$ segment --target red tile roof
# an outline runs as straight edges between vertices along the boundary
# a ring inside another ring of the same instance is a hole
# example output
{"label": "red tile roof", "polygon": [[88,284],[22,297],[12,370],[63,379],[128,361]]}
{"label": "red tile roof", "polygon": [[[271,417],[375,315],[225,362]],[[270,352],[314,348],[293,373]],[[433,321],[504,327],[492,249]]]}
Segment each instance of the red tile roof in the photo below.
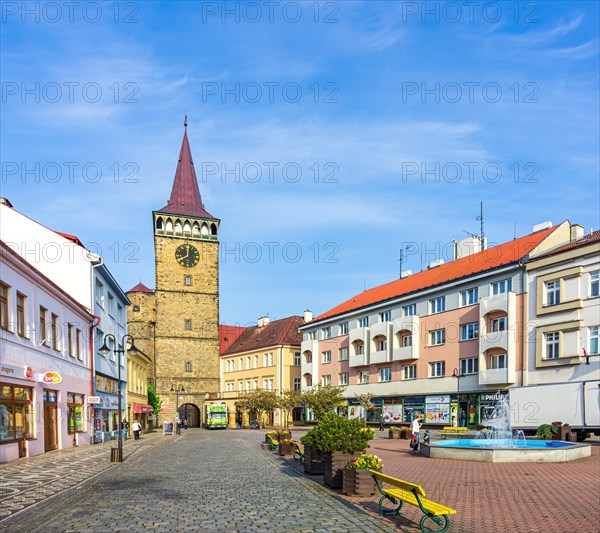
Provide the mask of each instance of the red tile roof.
{"label": "red tile roof", "polygon": [[234,326],[230,325],[220,324],[219,326],[220,342],[220,353],[223,354],[240,335],[246,328],[242,326]]}
{"label": "red tile roof", "polygon": [[155,292],[155,291],[149,288],[142,283],[141,282],[129,290],[128,289],[127,293],[132,292],[153,293]]}
{"label": "red tile roof", "polygon": [[553,249],[536,256],[530,260],[534,261],[545,258],[549,256],[563,252],[577,248],[590,245],[597,243],[600,243],[600,231],[595,231],[579,239],[557,247]]}
{"label": "red tile roof", "polygon": [[258,350],[268,347],[280,345],[285,345],[300,346],[302,339],[302,335],[298,328],[305,324],[303,317],[297,316],[293,316],[282,319],[276,320],[262,327],[257,326],[245,328],[239,336],[226,350],[222,350],[222,355],[229,355],[245,351]]}
{"label": "red tile roof", "polygon": [[212,219],[216,219],[206,211],[202,202],[188,140],[186,128],[184,135],[170,198],[167,205],[157,211],[160,212]]}
{"label": "red tile roof", "polygon": [[83,244],[77,236],[61,232],[54,230],[55,233],[65,238],[82,247],[85,248]]}
{"label": "red tile roof", "polygon": [[499,268],[516,262],[528,254],[559,226],[554,226],[548,229],[543,230],[453,261],[365,291],[318,316],[315,321],[331,317],[421,290],[464,278],[482,272]]}

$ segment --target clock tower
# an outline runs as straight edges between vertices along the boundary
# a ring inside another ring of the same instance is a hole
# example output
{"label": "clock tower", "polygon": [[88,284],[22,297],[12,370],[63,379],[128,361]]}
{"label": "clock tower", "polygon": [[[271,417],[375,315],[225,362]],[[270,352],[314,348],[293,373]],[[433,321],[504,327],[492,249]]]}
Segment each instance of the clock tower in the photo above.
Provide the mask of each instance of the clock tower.
{"label": "clock tower", "polygon": [[174,420],[177,413],[186,415],[191,426],[201,424],[204,402],[219,393],[219,248],[218,233],[220,221],[206,211],[201,198],[188,139],[186,120],[183,139],[171,192],[167,205],[153,213],[156,281],[154,324],[154,365],[150,377],[163,404],[162,420]]}

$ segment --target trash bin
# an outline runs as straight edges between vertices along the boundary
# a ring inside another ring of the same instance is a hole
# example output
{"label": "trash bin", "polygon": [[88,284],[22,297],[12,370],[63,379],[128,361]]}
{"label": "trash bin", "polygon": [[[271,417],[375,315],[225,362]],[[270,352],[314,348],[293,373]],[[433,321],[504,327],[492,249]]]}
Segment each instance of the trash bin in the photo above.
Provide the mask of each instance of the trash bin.
{"label": "trash bin", "polygon": [[118,462],[122,462],[122,449],[121,449],[117,447],[113,447],[112,449],[111,447],[111,462],[113,463]]}

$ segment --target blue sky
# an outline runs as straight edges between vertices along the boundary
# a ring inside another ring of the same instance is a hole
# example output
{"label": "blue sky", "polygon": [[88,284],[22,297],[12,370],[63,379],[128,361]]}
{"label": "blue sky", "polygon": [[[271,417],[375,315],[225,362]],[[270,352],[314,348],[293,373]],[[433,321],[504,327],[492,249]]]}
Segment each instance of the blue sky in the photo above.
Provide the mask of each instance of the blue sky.
{"label": "blue sky", "polygon": [[183,115],[188,113],[188,133],[206,209],[221,220],[221,321],[246,325],[266,314],[276,319],[309,309],[318,314],[363,290],[397,278],[399,250],[407,242],[420,253],[408,254],[403,267],[418,271],[435,258],[447,256],[447,244],[479,230],[479,203],[484,202],[485,234],[494,244],[528,233],[537,222],[568,220],[599,229],[599,4],[595,2],[319,2],[303,2],[128,2],[84,3],[72,8],[61,2],[30,2],[28,15],[19,1],[2,3],[1,77],[2,81],[1,191],[19,211],[54,229],[78,235],[82,241],[103,254],[107,264],[125,291],[140,281],[155,286],[151,211],[167,204],[183,133]]}

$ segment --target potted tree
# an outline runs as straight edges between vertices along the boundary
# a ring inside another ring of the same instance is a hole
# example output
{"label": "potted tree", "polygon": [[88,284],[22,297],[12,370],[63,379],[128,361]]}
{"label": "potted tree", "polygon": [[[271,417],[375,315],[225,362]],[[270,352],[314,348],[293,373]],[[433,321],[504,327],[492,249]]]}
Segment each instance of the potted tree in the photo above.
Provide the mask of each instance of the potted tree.
{"label": "potted tree", "polygon": [[363,496],[369,496],[373,494],[377,491],[376,483],[369,470],[381,471],[383,465],[381,459],[377,456],[373,454],[362,454],[357,457],[353,457],[347,464],[343,472],[343,493],[348,495]]}
{"label": "potted tree", "polygon": [[350,420],[333,412],[329,412],[323,415],[315,427],[301,439],[304,444],[308,442],[312,444],[323,453],[323,468],[324,482],[334,488],[342,488],[343,472],[346,465],[355,453],[364,451],[370,441],[374,436],[374,431],[363,427],[363,422],[359,419]]}

